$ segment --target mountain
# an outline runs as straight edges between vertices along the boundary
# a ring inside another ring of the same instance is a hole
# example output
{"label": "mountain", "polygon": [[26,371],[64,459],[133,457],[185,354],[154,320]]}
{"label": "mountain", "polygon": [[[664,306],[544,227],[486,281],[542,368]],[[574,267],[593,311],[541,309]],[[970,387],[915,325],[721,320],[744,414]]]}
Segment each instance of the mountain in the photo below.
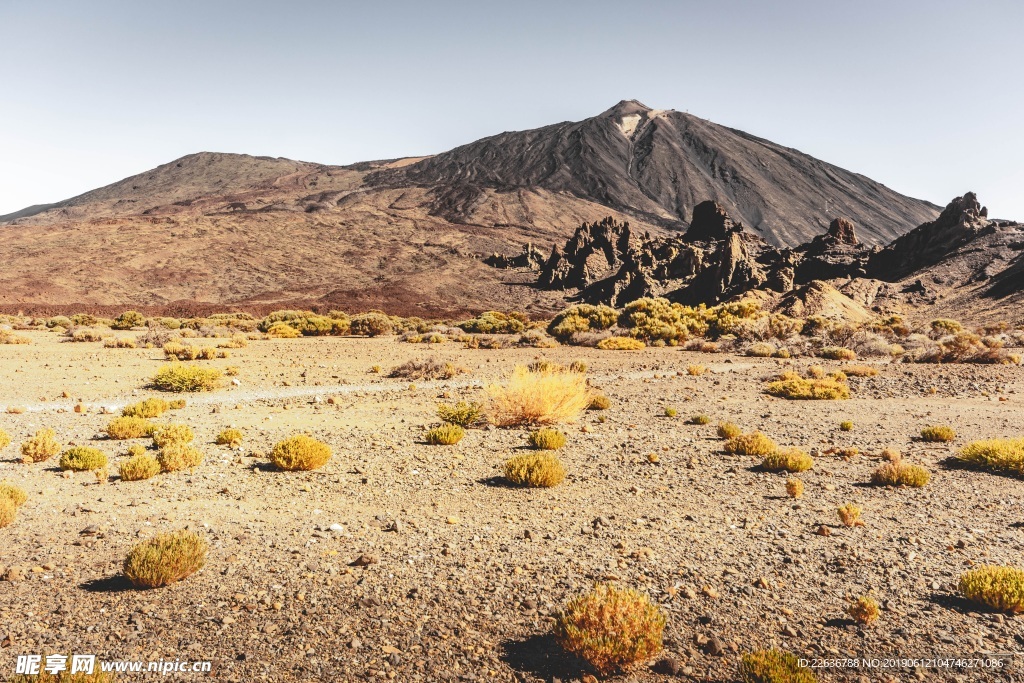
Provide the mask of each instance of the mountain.
{"label": "mountain", "polygon": [[689,229],[694,206],[711,199],[728,212],[740,233],[774,248],[795,247],[824,232],[838,213],[854,222],[864,243],[877,246],[938,216],[937,206],[897,194],[872,181],[779,145],[678,112],[652,110],[635,101],[624,101],[600,115],[578,122],[498,135],[435,156],[365,162],[343,167],[286,159],[206,152],[190,155],[83,195],[0,217],[0,307],[30,310],[110,309],[189,310],[302,306],[356,309],[385,308],[396,313],[442,316],[490,308],[516,308],[542,315],[563,307],[567,293],[537,288],[532,270],[490,268],[490,255],[517,252],[525,245],[545,256],[583,224],[611,218],[652,236],[671,237]]}

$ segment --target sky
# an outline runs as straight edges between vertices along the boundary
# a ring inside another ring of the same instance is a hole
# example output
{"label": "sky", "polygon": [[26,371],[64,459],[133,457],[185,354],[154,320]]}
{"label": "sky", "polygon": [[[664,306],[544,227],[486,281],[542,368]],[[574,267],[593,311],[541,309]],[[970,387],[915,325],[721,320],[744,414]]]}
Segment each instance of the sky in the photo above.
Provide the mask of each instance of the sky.
{"label": "sky", "polygon": [[0,215],[34,204],[59,201],[197,151],[238,152],[336,164],[437,153],[491,134],[595,116],[623,99],[636,99],[656,109],[676,109],[755,134],[880,181],[899,192],[942,205],[971,189],[994,216],[1024,220],[1024,66],[1019,46],[1024,6],[1019,0],[961,3],[943,0],[783,1],[590,1],[388,0],[362,2],[176,0],[172,2],[0,0]]}

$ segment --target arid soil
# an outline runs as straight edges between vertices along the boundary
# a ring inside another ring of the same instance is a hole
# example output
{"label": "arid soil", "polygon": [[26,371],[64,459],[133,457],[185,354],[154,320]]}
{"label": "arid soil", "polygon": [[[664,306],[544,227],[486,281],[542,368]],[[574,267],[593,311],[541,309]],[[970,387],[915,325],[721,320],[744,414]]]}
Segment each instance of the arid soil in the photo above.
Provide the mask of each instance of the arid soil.
{"label": "arid soil", "polygon": [[[238,385],[187,398],[188,406],[157,419],[190,424],[206,457],[198,469],[122,483],[115,472],[132,441],[107,441],[100,433],[111,416],[101,413],[158,393],[144,387],[163,359],[159,349],[103,349],[99,343],[62,343],[54,333],[30,332],[32,345],[0,346],[0,407],[26,407],[23,413],[0,413],[0,424],[15,440],[0,453],[0,475],[30,493],[15,522],[0,532],[0,605],[0,679],[12,675],[16,654],[89,653],[113,660],[213,660],[213,678],[226,681],[542,681],[583,679],[585,668],[560,652],[549,635],[554,610],[596,581],[613,581],[647,592],[668,614],[665,657],[626,675],[625,681],[735,680],[740,652],[773,646],[807,657],[921,657],[1002,652],[1024,652],[1023,621],[972,607],[955,595],[957,576],[976,563],[1021,564],[1024,550],[1024,491],[1020,480],[950,467],[944,462],[969,440],[1020,435],[1024,383],[1018,366],[879,364],[880,376],[849,380],[854,396],[849,401],[787,401],[763,395],[763,380],[785,368],[805,369],[812,361],[759,359],[665,348],[623,353],[584,348],[477,350],[376,339],[324,338],[256,341],[209,366],[239,366]],[[472,429],[457,446],[427,446],[420,437],[440,401],[483,399],[483,387],[540,356],[559,362],[586,360],[591,384],[611,397],[611,407],[563,427],[570,439],[560,454],[570,474],[562,485],[545,491],[508,488],[499,477],[502,460],[526,448],[525,429]],[[192,577],[164,589],[134,590],[120,575],[121,561],[140,538],[185,527],[201,532],[211,542],[206,566]],[[755,458],[724,455],[714,426],[723,419],[763,431],[781,444],[817,450],[802,499],[786,498],[784,475],[760,472]],[[21,464],[17,446],[41,427],[54,427],[62,444],[94,444],[112,457],[111,479],[100,485],[91,473],[63,476],[54,462]],[[264,456],[277,440],[302,430],[330,443],[335,455],[323,469],[304,473],[274,472]],[[932,470],[932,481],[921,490],[876,488],[868,484],[885,446]],[[431,356],[461,364],[469,372],[447,383],[385,379],[388,370],[409,359]],[[849,599],[871,594],[884,606],[879,622],[860,628],[845,615]],[[914,671],[821,671],[821,680],[913,680]],[[1005,672],[921,671],[924,680],[1007,680]],[[950,445],[914,441],[922,426],[951,424],[960,437]],[[835,509],[849,501],[863,507],[863,528],[841,527]],[[237,451],[212,443],[218,431],[230,425],[242,429],[246,441]],[[829,450],[856,445],[863,453],[845,461]],[[685,374],[693,362],[711,368],[702,377]],[[712,417],[708,426],[686,424],[695,413]],[[853,432],[839,431],[842,420],[853,420]]]}

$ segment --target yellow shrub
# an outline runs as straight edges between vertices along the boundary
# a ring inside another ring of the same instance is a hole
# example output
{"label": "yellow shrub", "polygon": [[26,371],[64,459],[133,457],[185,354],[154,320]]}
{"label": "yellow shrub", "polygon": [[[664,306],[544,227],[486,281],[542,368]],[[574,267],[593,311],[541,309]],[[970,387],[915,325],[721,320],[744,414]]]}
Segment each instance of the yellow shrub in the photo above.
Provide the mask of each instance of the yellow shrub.
{"label": "yellow shrub", "polygon": [[646,348],[646,344],[638,339],[630,337],[613,336],[601,340],[597,344],[597,349],[608,350],[638,350]]}
{"label": "yellow shrub", "polygon": [[168,402],[168,409],[175,410],[182,409],[186,407],[186,399],[173,399]]}
{"label": "yellow shrub", "polygon": [[297,338],[302,336],[300,332],[295,328],[283,322],[276,322],[268,328],[266,332],[267,336],[271,338],[288,339]]}
{"label": "yellow shrub", "polygon": [[732,439],[741,435],[742,431],[741,429],[737,424],[729,422],[720,422],[717,428],[717,434],[720,438],[727,439]]}
{"label": "yellow shrub", "polygon": [[678,416],[678,411],[673,407],[667,406],[663,408],[663,416],[671,418]]}
{"label": "yellow shrub", "polygon": [[123,569],[125,575],[136,587],[153,588],[165,586],[183,579],[198,571],[204,565],[208,544],[202,537],[192,531],[182,530],[176,532],[161,534],[134,547],[125,559]]}
{"label": "yellow shrub", "polygon": [[0,499],[5,499],[10,500],[18,508],[27,501],[27,495],[24,490],[8,482],[0,482]]}
{"label": "yellow shrub", "polygon": [[465,430],[461,426],[454,424],[443,424],[427,431],[424,438],[427,443],[433,445],[455,445],[465,437]]}
{"label": "yellow shrub", "polygon": [[768,343],[762,342],[751,344],[746,350],[746,355],[751,357],[766,358],[770,357],[774,354],[776,350],[774,346]]}
{"label": "yellow shrub", "polygon": [[327,463],[331,457],[331,450],[328,445],[307,435],[299,434],[278,442],[273,448],[270,458],[271,462],[279,469],[289,471],[318,469]]}
{"label": "yellow shrub", "polygon": [[122,411],[122,416],[128,417],[149,418],[154,418],[160,416],[169,409],[169,405],[166,400],[159,398],[148,398],[143,401],[127,406]]}
{"label": "yellow shrub", "polygon": [[729,438],[723,448],[726,453],[739,455],[758,456],[763,456],[768,455],[777,451],[778,447],[775,442],[760,431],[756,431],[748,434],[743,434]]}
{"label": "yellow shrub", "polygon": [[535,454],[525,454],[516,456],[506,461],[504,465],[504,476],[510,483],[520,486],[536,488],[546,488],[555,486],[563,481],[565,477],[565,469],[559,458],[550,452]]}
{"label": "yellow shrub", "polygon": [[482,418],[483,408],[481,404],[477,403],[469,403],[460,401],[453,405],[439,405],[437,411],[438,417],[444,422],[461,426],[467,428],[475,424]]}
{"label": "yellow shrub", "polygon": [[542,450],[556,450],[564,446],[566,442],[566,438],[565,434],[554,429],[544,428],[530,433],[528,439],[529,443],[535,448]]}
{"label": "yellow shrub", "polygon": [[811,469],[814,463],[810,455],[798,448],[792,447],[780,449],[765,456],[762,467],[769,471],[784,471],[796,473],[805,471]]}
{"label": "yellow shrub", "polygon": [[820,350],[817,355],[823,358],[834,360],[848,361],[856,359],[857,355],[853,350],[843,347],[825,347]]}
{"label": "yellow shrub", "polygon": [[842,421],[839,426],[840,430],[847,432],[852,431],[854,427],[854,422],[846,420],[848,421]]}
{"label": "yellow shrub", "polygon": [[0,429],[0,450],[6,448],[11,442],[11,438],[9,434],[4,430]]}
{"label": "yellow shrub", "polygon": [[708,368],[702,365],[692,364],[687,366],[687,374],[691,376],[699,376],[705,374],[708,370]]}
{"label": "yellow shrub", "polygon": [[869,626],[875,622],[880,617],[880,609],[877,601],[868,596],[862,596],[848,608],[848,613],[857,623],[865,626]]}
{"label": "yellow shrub", "polygon": [[611,674],[648,659],[661,651],[665,616],[646,596],[632,589],[620,589],[608,584],[598,584],[591,592],[571,600],[557,616],[554,630],[555,638],[564,649],[581,658],[602,675]]}
{"label": "yellow shrub", "polygon": [[95,448],[83,446],[75,446],[64,451],[61,455],[59,466],[62,470],[85,471],[89,471],[101,469],[107,466],[108,462],[107,456],[101,451]]}
{"label": "yellow shrub", "polygon": [[591,399],[587,409],[590,410],[605,410],[610,408],[611,402],[607,396],[603,394],[594,394]]}
{"label": "yellow shrub", "polygon": [[592,398],[586,384],[585,375],[573,372],[529,372],[525,367],[517,367],[506,384],[488,387],[490,402],[488,410],[489,417],[494,424],[501,426],[510,426],[526,424],[551,424],[575,420],[591,403]]}
{"label": "yellow shrub", "polygon": [[970,600],[997,610],[1015,613],[1024,613],[1024,570],[1012,567],[988,565],[980,567],[964,573],[960,578],[958,588],[961,593]]}
{"label": "yellow shrub", "polygon": [[851,503],[848,503],[836,510],[841,521],[846,527],[864,526],[860,518],[863,509]]}
{"label": "yellow shrub", "polygon": [[843,370],[848,376],[859,377],[869,377],[879,375],[879,370],[874,367],[866,365],[851,365],[849,366],[844,366]]}
{"label": "yellow shrub", "polygon": [[156,428],[154,424],[145,418],[137,417],[123,417],[115,418],[108,423],[104,430],[111,439],[119,440],[140,438],[152,436]]}
{"label": "yellow shrub", "polygon": [[697,425],[706,425],[710,423],[712,419],[708,416],[703,414],[699,414],[691,417],[688,421],[690,424]]}
{"label": "yellow shrub", "polygon": [[850,398],[850,392],[848,386],[833,379],[804,379],[800,378],[770,382],[765,390],[768,394],[792,400],[841,400]]}
{"label": "yellow shrub", "polygon": [[195,392],[210,391],[218,387],[221,382],[221,372],[214,368],[205,368],[195,365],[185,365],[177,363],[170,363],[162,367],[153,378],[153,385],[160,390],[175,392]]}
{"label": "yellow shrub", "polygon": [[744,654],[741,659],[740,670],[740,677],[743,683],[817,683],[817,678],[813,671],[800,666],[798,658],[790,653],[773,650],[764,650]]}
{"label": "yellow shrub", "polygon": [[972,442],[963,448],[957,456],[960,461],[989,470],[1020,475],[1024,475],[1024,437],[1007,439],[996,439],[976,441]]}
{"label": "yellow shrub", "polygon": [[928,442],[936,442],[941,443],[954,441],[957,435],[954,429],[948,426],[929,426],[921,429],[921,440]]}
{"label": "yellow shrub", "polygon": [[17,507],[12,500],[5,498],[0,498],[0,528],[7,527],[15,521],[17,514]]}
{"label": "yellow shrub", "polygon": [[196,448],[184,443],[170,442],[160,450],[157,460],[162,470],[166,472],[173,472],[197,467],[203,461],[203,453]]}
{"label": "yellow shrub", "polygon": [[191,443],[194,439],[194,434],[192,430],[188,425],[180,424],[169,424],[156,429],[153,433],[153,440],[157,447],[163,447],[172,443],[183,444]]}
{"label": "yellow shrub", "polygon": [[127,481],[133,481],[149,479],[157,474],[161,471],[161,466],[157,458],[146,452],[134,455],[119,465],[119,474],[122,480]]}
{"label": "yellow shrub", "polygon": [[60,452],[61,448],[60,444],[56,440],[56,432],[52,429],[41,429],[30,439],[21,444],[22,461],[26,463],[42,462],[46,460]]}
{"label": "yellow shrub", "polygon": [[789,478],[786,482],[786,491],[788,496],[792,498],[798,498],[802,496],[804,489],[804,484],[800,479],[794,478]]}
{"label": "yellow shrub", "polygon": [[906,463],[901,460],[883,464],[872,474],[872,482],[879,485],[921,487],[925,486],[930,479],[930,473],[923,466]]}
{"label": "yellow shrub", "polygon": [[241,445],[244,436],[240,430],[233,428],[228,428],[221,431],[216,438],[216,443],[219,445],[226,445],[233,448]]}

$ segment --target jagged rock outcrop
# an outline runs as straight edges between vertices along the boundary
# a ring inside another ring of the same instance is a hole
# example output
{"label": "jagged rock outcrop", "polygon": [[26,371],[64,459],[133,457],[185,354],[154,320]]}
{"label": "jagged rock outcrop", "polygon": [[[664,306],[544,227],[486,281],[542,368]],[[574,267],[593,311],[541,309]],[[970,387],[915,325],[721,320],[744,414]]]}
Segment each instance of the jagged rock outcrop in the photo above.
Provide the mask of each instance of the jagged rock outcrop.
{"label": "jagged rock outcrop", "polygon": [[484,259],[484,263],[492,267],[502,269],[523,268],[536,271],[540,270],[545,261],[544,254],[531,243],[527,243],[520,254],[513,256],[505,256],[504,254],[494,253]]}
{"label": "jagged rock outcrop", "polygon": [[727,213],[725,209],[714,201],[709,200],[700,203],[694,208],[690,225],[683,238],[689,242],[706,241],[715,241],[727,239],[732,232],[742,231],[742,225],[734,223]]}
{"label": "jagged rock outcrop", "polygon": [[794,276],[795,283],[802,284],[817,280],[825,280],[838,278],[861,277],[866,275],[866,264],[873,250],[858,241],[854,224],[846,218],[840,217],[832,221],[827,232],[816,237],[810,242],[795,249],[797,263]]}

